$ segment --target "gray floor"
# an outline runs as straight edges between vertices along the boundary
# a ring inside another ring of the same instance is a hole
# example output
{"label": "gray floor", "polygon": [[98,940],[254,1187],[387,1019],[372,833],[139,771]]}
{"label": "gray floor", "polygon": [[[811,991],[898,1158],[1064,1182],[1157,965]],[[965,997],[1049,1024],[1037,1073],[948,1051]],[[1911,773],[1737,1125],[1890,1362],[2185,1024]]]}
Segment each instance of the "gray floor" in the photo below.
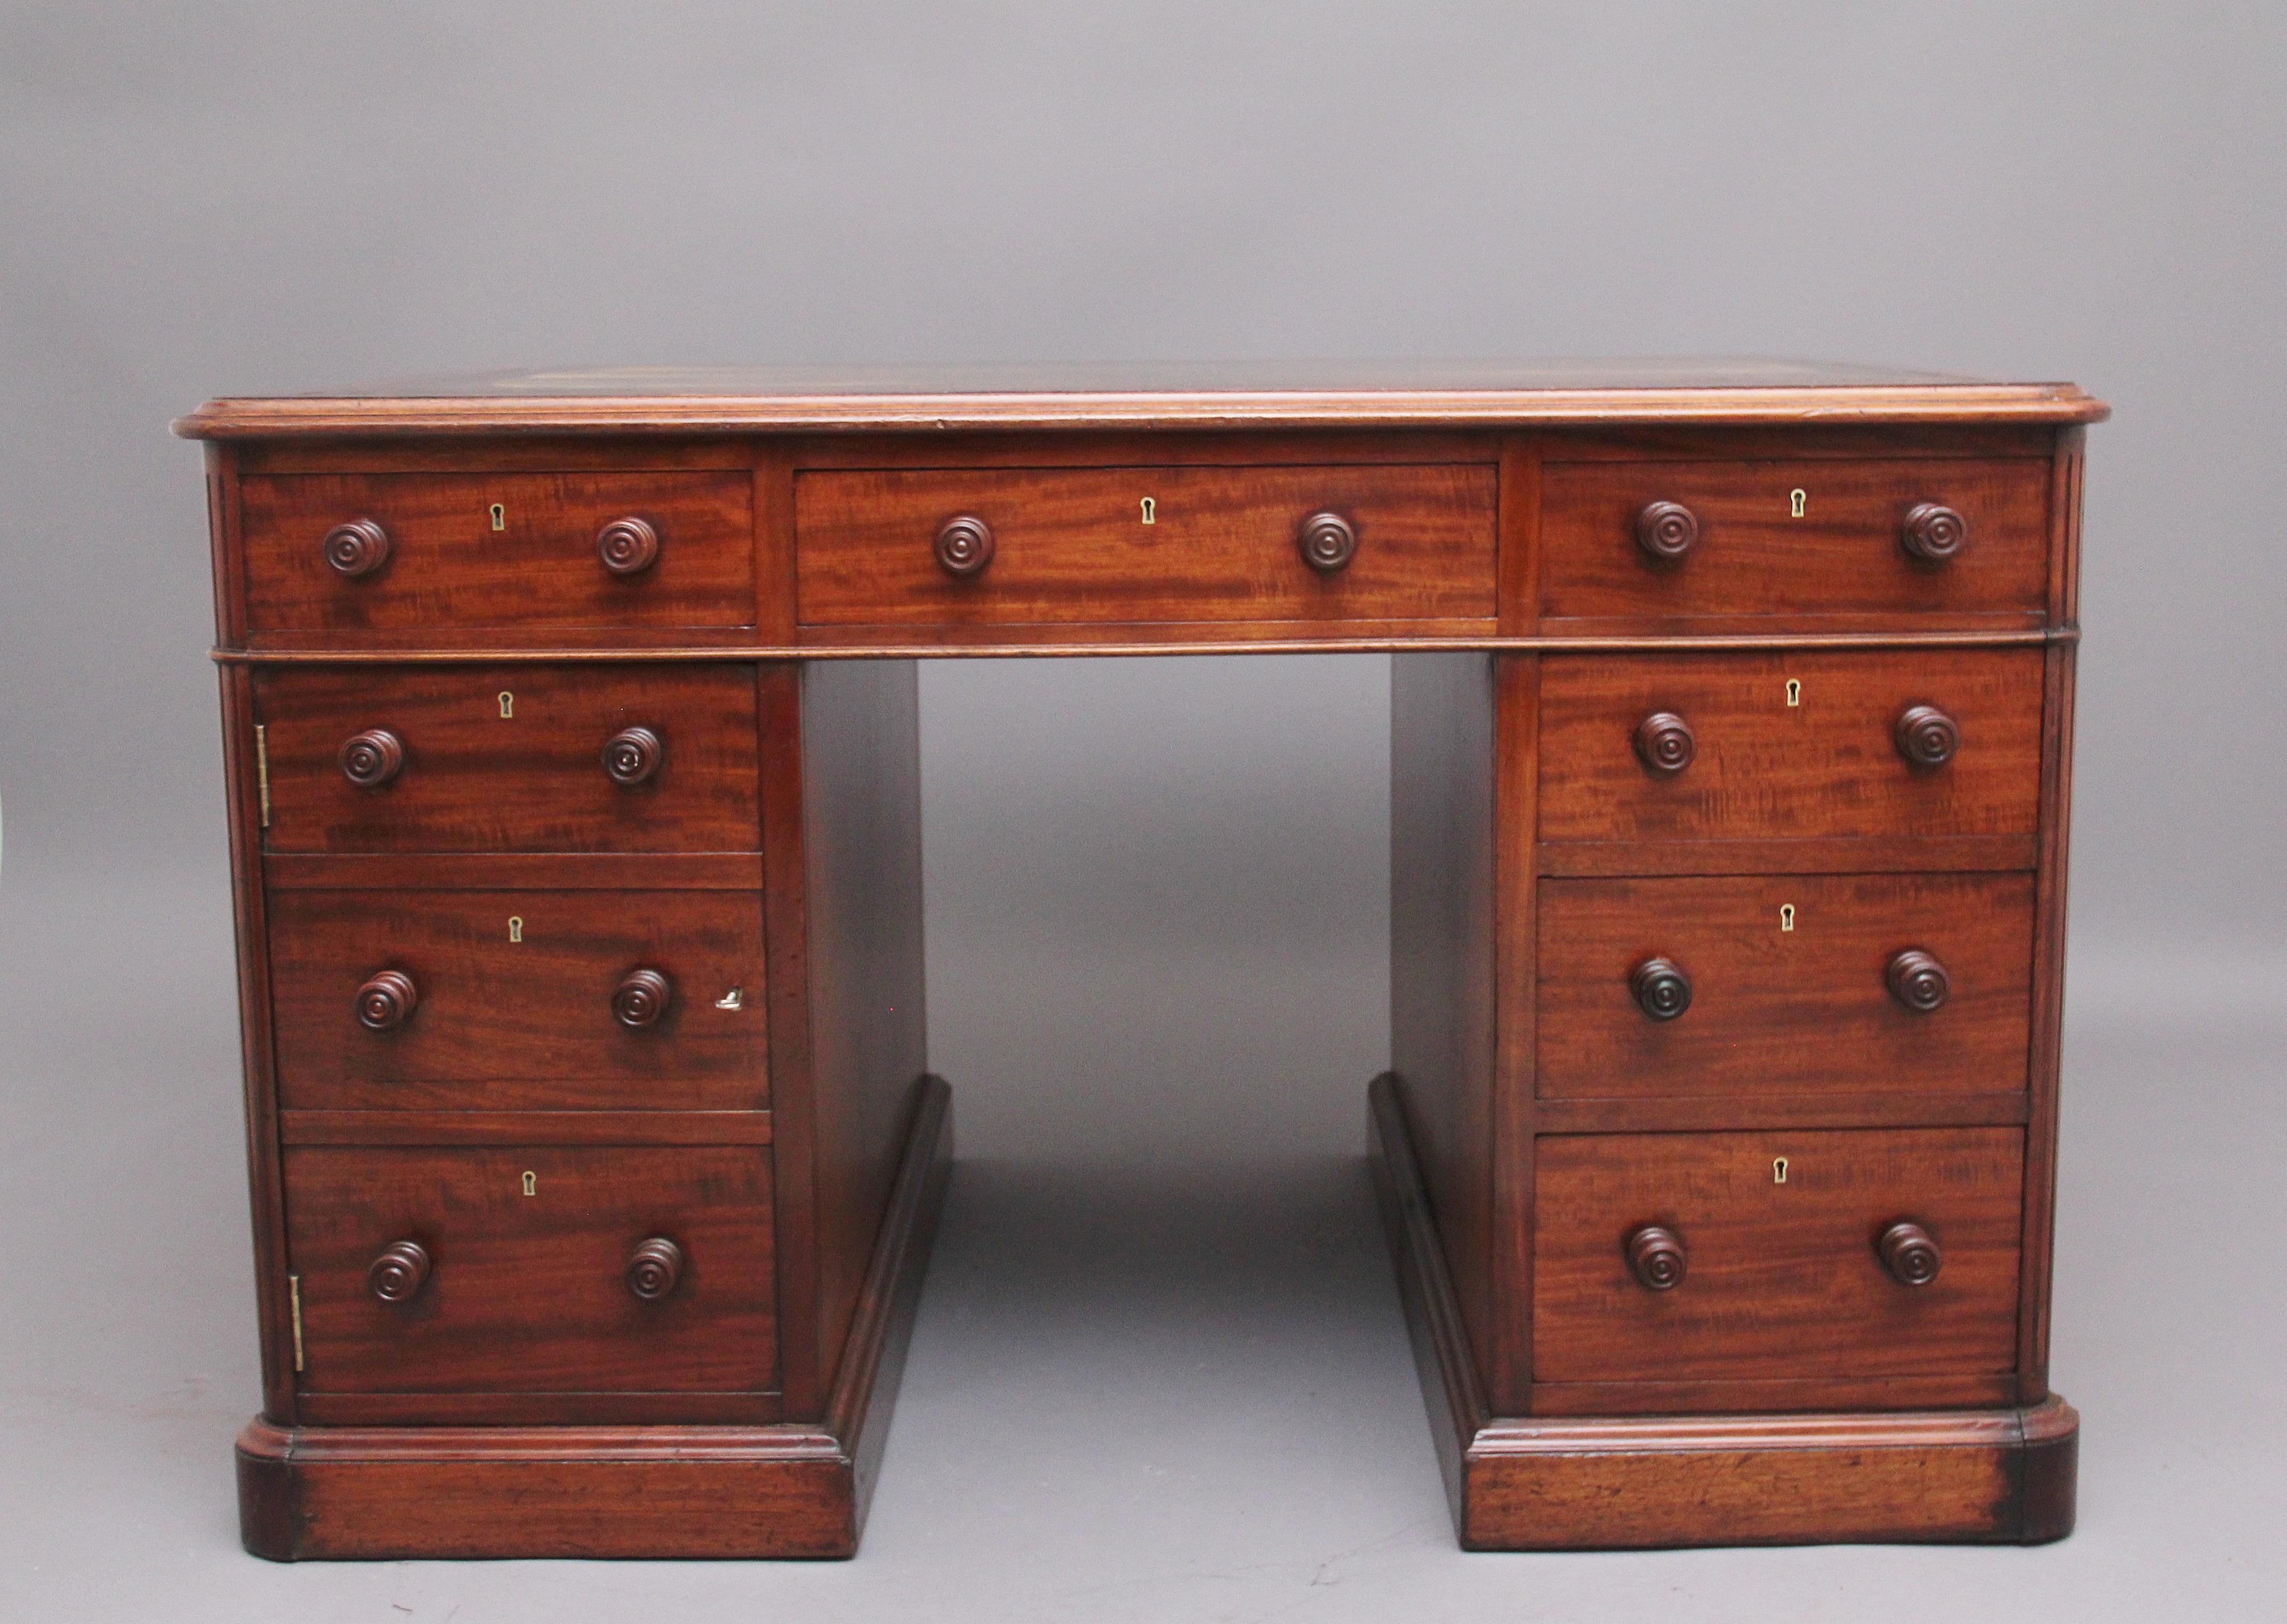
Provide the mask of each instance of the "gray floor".
{"label": "gray floor", "polygon": [[225,924],[212,879],[174,889],[120,877],[0,890],[10,1133],[4,1138],[4,1477],[0,1477],[0,1616],[261,1620],[645,1619],[745,1612],[808,1619],[1706,1618],[2275,1617],[2287,1474],[2282,1473],[2275,1172],[2287,1151],[2275,1105],[2281,1024],[2249,1015],[2258,986],[2093,956],[2075,982],[2055,1333],[2057,1382],[2086,1416],[2080,1532],[2045,1550],[1847,1549],[1550,1557],[1464,1556],[1454,1549],[1362,1161],[1354,1156],[1227,1161],[964,1160],[959,1166],[861,1557],[839,1565],[404,1564],[273,1567],[236,1549],[227,1446],[255,1400]]}

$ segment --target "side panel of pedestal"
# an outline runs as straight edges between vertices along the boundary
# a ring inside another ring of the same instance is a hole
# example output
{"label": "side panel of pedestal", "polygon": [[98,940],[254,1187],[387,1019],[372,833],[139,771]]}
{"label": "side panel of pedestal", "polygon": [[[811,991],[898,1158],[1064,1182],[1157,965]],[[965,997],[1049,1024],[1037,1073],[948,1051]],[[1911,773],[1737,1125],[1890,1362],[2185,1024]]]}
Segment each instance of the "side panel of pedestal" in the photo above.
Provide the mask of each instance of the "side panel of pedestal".
{"label": "side panel of pedestal", "polygon": [[917,664],[910,660],[813,662],[764,668],[764,804],[772,1007],[772,1076],[780,1181],[782,1376],[788,1420],[823,1419],[927,1066],[923,963]]}
{"label": "side panel of pedestal", "polygon": [[1400,654],[1392,658],[1391,982],[1392,1066],[1405,1084],[1398,1099],[1420,1159],[1421,1178],[1436,1212],[1460,1330],[1478,1371],[1496,1369],[1506,1356],[1506,1316],[1498,1297],[1496,1188],[1495,951],[1500,909],[1496,889],[1496,661],[1483,653]]}

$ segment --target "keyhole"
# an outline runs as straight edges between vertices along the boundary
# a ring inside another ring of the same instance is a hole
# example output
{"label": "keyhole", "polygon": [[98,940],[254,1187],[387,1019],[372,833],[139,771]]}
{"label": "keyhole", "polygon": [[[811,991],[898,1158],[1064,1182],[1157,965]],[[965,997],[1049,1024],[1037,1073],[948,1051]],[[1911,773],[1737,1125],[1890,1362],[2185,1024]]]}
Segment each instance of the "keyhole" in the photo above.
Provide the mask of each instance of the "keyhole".
{"label": "keyhole", "polygon": [[499,715],[504,719],[512,717],[513,713],[514,697],[511,692],[503,691],[498,695]]}
{"label": "keyhole", "polygon": [[1801,682],[1797,679],[1788,679],[1784,685],[1785,702],[1788,708],[1800,708],[1801,696]]}
{"label": "keyhole", "polygon": [[1780,928],[1783,933],[1794,931],[1797,909],[1792,903],[1781,906],[1779,910]]}
{"label": "keyhole", "polygon": [[526,1197],[536,1196],[536,1172],[527,1170],[521,1175],[521,1184],[522,1192]]}
{"label": "keyhole", "polygon": [[513,944],[520,944],[523,939],[524,922],[520,916],[510,916],[508,923],[508,940]]}
{"label": "keyhole", "polygon": [[1141,499],[1141,523],[1148,526],[1156,524],[1156,503],[1154,498],[1146,496]]}
{"label": "keyhole", "polygon": [[490,528],[495,532],[503,532],[505,528],[505,513],[504,503],[494,503],[489,507]]}
{"label": "keyhole", "polygon": [[1775,1184],[1783,1184],[1787,1182],[1789,1161],[1788,1157],[1781,1156],[1774,1159],[1772,1165],[1773,1181]]}
{"label": "keyhole", "polygon": [[1805,517],[1807,506],[1807,492],[1801,488],[1795,488],[1790,492],[1789,499],[1791,518],[1799,519]]}

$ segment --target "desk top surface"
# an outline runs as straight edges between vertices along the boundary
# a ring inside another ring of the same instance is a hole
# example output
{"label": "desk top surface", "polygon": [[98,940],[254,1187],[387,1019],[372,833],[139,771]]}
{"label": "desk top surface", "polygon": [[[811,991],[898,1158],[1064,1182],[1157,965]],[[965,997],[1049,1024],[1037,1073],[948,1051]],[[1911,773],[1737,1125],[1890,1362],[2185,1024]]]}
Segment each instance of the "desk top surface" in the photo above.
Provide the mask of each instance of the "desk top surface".
{"label": "desk top surface", "polygon": [[509,372],[404,380],[328,394],[216,399],[175,424],[176,432],[195,439],[504,432],[674,432],[967,429],[1528,426],[1643,423],[2093,422],[2109,410],[2072,384],[2002,382],[1894,368],[1771,360],[1715,358],[1536,361],[1106,363],[944,367],[648,367]]}

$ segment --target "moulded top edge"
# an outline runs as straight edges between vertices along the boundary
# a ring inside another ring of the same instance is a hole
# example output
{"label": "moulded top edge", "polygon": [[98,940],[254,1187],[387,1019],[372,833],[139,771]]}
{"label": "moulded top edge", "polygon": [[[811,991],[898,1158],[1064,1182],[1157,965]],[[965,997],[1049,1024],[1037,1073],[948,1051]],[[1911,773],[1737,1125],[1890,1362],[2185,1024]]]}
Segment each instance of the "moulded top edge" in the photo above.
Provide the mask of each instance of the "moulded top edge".
{"label": "moulded top edge", "polygon": [[2109,409],[2070,383],[2004,383],[1787,363],[1714,363],[1658,373],[1646,362],[1633,371],[1619,366],[1398,382],[1375,376],[1348,384],[1167,387],[1063,386],[1057,380],[950,375],[815,376],[726,369],[523,374],[394,385],[354,394],[215,399],[172,426],[192,439],[542,432],[611,433],[1068,429],[1402,428],[1624,424],[1803,424],[1872,423],[2093,423]]}

